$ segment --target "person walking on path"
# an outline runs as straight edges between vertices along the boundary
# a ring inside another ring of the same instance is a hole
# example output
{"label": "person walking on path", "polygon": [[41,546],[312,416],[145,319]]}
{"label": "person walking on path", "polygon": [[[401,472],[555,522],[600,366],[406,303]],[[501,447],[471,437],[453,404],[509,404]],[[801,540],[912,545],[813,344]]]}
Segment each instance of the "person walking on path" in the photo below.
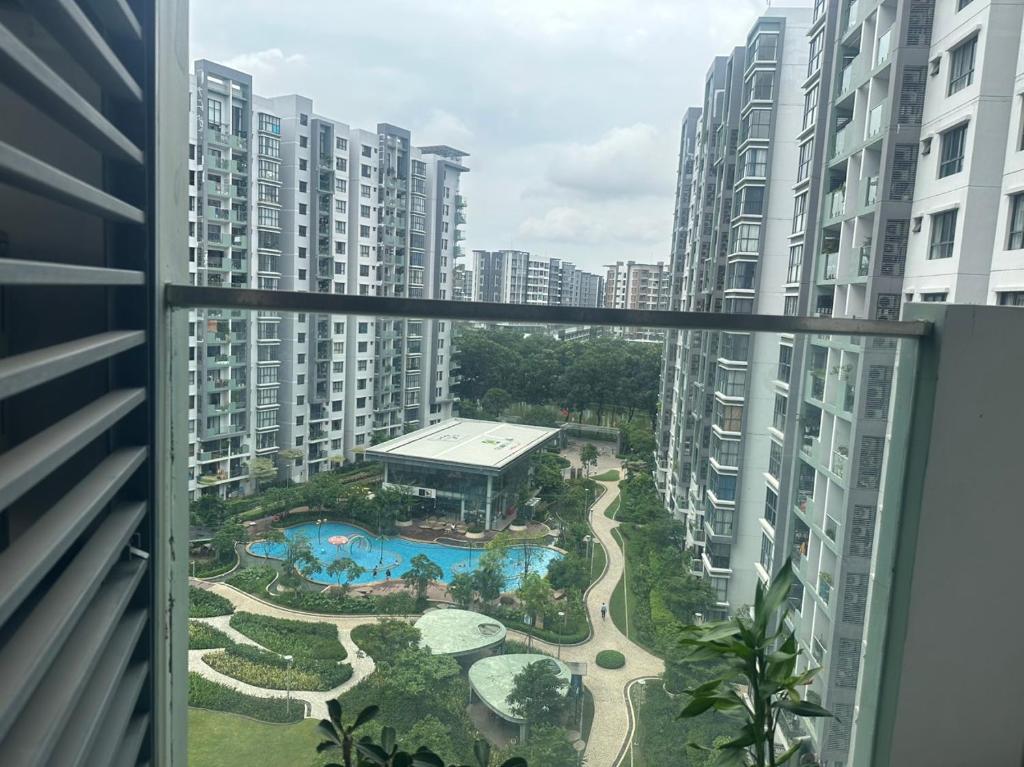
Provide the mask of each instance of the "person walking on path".
{"label": "person walking on path", "polygon": [[606,617],[607,612],[608,608],[606,603],[602,603],[600,609],[602,619],[603,621]]}

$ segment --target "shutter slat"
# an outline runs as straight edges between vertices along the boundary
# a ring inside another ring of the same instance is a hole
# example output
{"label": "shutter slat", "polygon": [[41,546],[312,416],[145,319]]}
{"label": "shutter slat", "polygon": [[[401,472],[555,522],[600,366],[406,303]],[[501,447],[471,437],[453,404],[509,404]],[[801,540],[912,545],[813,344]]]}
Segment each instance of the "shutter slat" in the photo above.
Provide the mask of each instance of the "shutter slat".
{"label": "shutter slat", "polygon": [[148,664],[140,662],[129,668],[112,694],[112,699],[105,703],[103,710],[107,712],[98,726],[91,749],[82,763],[87,767],[109,767],[115,760],[127,733],[126,729],[133,711],[136,707],[141,689],[148,673]]}
{"label": "shutter slat", "polygon": [[110,33],[121,36],[141,41],[142,37],[142,28],[136,16],[129,6],[126,0],[84,0],[83,4],[92,9],[96,16]]}
{"label": "shutter slat", "polygon": [[30,49],[26,46],[5,26],[0,23],[0,66],[6,70],[6,84],[39,109],[86,141],[103,151],[109,151],[116,157],[141,165],[144,159],[142,151],[136,146],[95,108]]}
{"label": "shutter slat", "polygon": [[75,57],[97,82],[116,96],[141,103],[144,92],[91,22],[74,0],[34,0],[26,4],[40,23]]}
{"label": "shutter slat", "polygon": [[145,331],[112,331],[95,335],[13,356],[0,361],[0,399],[4,399],[20,392],[93,364],[145,343]]}
{"label": "shutter slat", "polygon": [[137,762],[142,743],[148,729],[150,718],[148,714],[136,714],[129,723],[117,753],[110,763],[113,767],[135,767]]}
{"label": "shutter slat", "polygon": [[46,261],[31,261],[16,259],[0,259],[0,285],[28,284],[33,285],[63,285],[86,286],[92,285],[127,286],[145,284],[145,275],[141,271],[84,266]]}
{"label": "shutter slat", "polygon": [[0,142],[0,181],[110,219],[142,224],[146,220],[143,211],[75,177],[4,142]]}
{"label": "shutter slat", "polygon": [[[55,751],[60,754],[60,764],[72,764],[62,751],[66,748],[63,740],[76,711],[93,706],[88,697],[100,672],[113,676],[110,684],[117,685],[147,617],[147,611],[139,609],[123,615],[145,569],[144,562],[121,562],[105,582],[83,619],[70,634],[68,641],[25,706],[9,736],[0,747],[0,763],[24,766],[50,764],[49,758]],[[113,651],[119,654],[114,656],[120,664],[111,663],[110,658]]]}
{"label": "shutter slat", "polygon": [[[68,634],[79,620],[83,612],[97,619],[103,618],[102,611],[88,609],[103,580],[123,551],[125,545],[145,514],[146,503],[120,505],[112,511],[42,598],[37,603],[0,652],[0,677],[3,681],[4,695],[0,697],[0,739],[6,736],[19,710],[64,644]],[[106,615],[107,625],[111,630],[115,623]],[[118,573],[129,572],[124,568],[119,568]],[[142,576],[140,571],[132,577]]]}
{"label": "shutter slat", "polygon": [[56,560],[63,556],[76,540],[114,496],[145,459],[147,451],[142,447],[121,449],[110,455],[50,509],[39,517],[18,539],[18,546],[11,547],[0,553],[0,583],[5,585],[0,597],[0,624],[4,623],[50,570]]}
{"label": "shutter slat", "polygon": [[76,452],[97,437],[145,400],[145,389],[126,389],[112,392],[83,407],[0,456],[0,509],[5,508],[67,460]]}
{"label": "shutter slat", "polygon": [[[64,722],[55,751],[66,765],[79,765],[87,758],[104,723],[105,714],[115,714],[115,694],[123,691],[129,700],[116,702],[126,709],[121,715],[121,731],[136,701],[147,671],[147,664],[140,662],[126,671],[134,648],[145,625],[148,615],[147,611],[139,609],[126,614],[120,622],[90,678],[87,688]],[[101,763],[106,767],[110,760]]]}

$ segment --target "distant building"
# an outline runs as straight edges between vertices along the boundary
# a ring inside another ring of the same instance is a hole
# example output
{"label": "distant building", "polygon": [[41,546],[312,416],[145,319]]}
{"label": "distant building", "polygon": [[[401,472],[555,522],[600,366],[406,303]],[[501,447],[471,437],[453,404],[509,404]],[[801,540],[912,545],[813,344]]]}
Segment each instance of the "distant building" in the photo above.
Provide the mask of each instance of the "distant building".
{"label": "distant building", "polygon": [[486,302],[562,306],[603,306],[604,279],[599,275],[583,271],[571,263],[554,258],[539,257],[524,251],[512,250],[487,251],[474,250],[472,262],[472,300]]}
{"label": "distant building", "polygon": [[[668,310],[670,306],[671,286],[671,275],[670,266],[660,261],[654,264],[630,262],[618,262],[608,266],[605,284],[604,306],[609,308],[647,310]],[[631,339],[640,340],[661,340],[665,337],[662,331],[633,328],[629,330],[616,329],[617,333]]]}

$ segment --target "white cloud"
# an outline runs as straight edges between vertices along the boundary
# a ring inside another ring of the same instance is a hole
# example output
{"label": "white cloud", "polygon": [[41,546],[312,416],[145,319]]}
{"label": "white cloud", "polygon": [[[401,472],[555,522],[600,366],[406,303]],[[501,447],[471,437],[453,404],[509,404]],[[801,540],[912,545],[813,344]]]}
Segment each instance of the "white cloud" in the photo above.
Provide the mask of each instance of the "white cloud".
{"label": "white cloud", "polygon": [[671,139],[650,124],[637,123],[631,126],[613,128],[595,142],[588,144],[568,144],[555,153],[547,171],[547,178],[553,184],[588,196],[603,197],[637,196],[662,194],[672,190],[676,150]]}
{"label": "white cloud", "polygon": [[[287,54],[279,48],[271,48],[265,50],[243,53],[234,56],[223,62],[226,66],[251,74],[255,77],[266,77],[280,74],[285,69],[292,70],[303,67],[306,62],[306,56],[297,53]],[[300,85],[296,82],[294,90]]]}
{"label": "white cloud", "polygon": [[468,152],[466,145],[473,137],[473,131],[457,116],[442,109],[432,109],[427,119],[423,122],[416,125],[415,142],[420,145],[439,144],[447,144]]}
{"label": "white cloud", "polygon": [[600,206],[581,207],[558,206],[547,209],[542,215],[528,217],[519,226],[518,235],[526,240],[550,243],[570,243],[596,245],[622,242],[645,243],[654,243],[664,239],[665,223],[662,216],[640,215],[626,215],[616,206],[608,210]]}

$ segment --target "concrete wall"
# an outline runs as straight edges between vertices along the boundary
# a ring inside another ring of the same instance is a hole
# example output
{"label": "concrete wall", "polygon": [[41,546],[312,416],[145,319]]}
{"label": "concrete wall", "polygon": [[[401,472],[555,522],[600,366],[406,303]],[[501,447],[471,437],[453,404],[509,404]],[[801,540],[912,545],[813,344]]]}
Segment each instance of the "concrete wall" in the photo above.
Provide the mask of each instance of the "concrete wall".
{"label": "concrete wall", "polygon": [[[888,621],[882,647],[868,640],[867,654],[881,653],[881,679],[876,709],[869,686],[864,684],[851,764],[866,767],[913,765],[1020,765],[1024,756],[1024,666],[1021,662],[1024,616],[1020,596],[1020,549],[1024,534],[1024,515],[1021,511],[1021,435],[1024,425],[1019,383],[1024,377],[1024,355],[1011,339],[1024,338],[1024,310],[995,307],[916,305],[906,307],[906,319],[935,319],[936,338],[923,341],[910,426],[907,471],[901,504],[887,503],[888,513],[900,515],[888,614],[878,615],[873,584],[869,611]],[[876,581],[890,576],[884,562],[877,562]],[[862,737],[874,726],[874,737]]]}

